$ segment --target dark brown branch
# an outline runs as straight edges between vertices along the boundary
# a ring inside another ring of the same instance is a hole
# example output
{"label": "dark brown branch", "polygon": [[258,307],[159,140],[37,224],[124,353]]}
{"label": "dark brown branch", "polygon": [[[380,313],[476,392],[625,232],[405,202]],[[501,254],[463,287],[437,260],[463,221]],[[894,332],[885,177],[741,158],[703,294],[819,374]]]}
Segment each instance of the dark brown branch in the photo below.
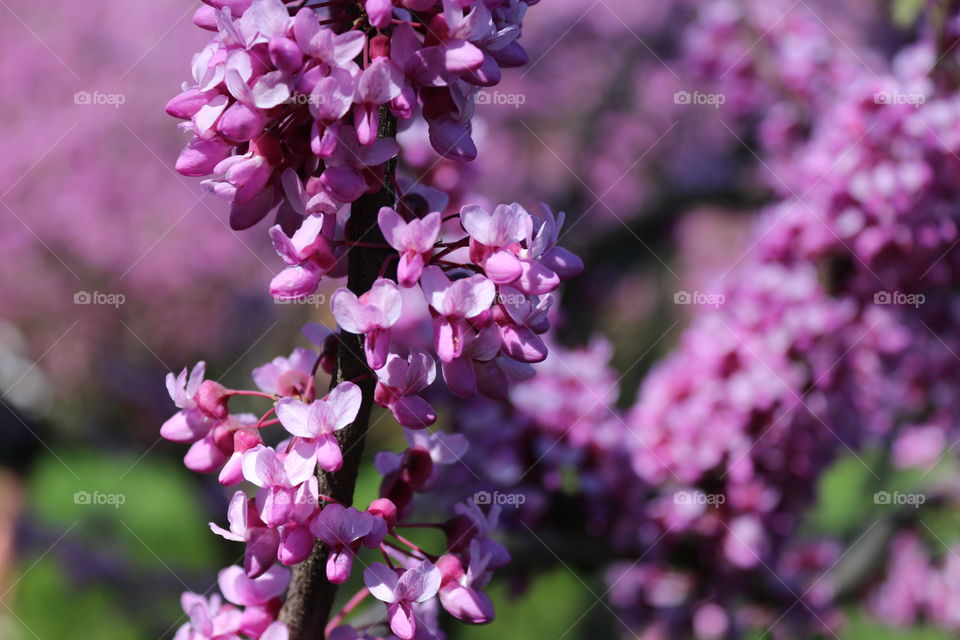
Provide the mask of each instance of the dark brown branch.
{"label": "dark brown branch", "polygon": [[[364,440],[369,427],[375,379],[365,361],[362,336],[341,332],[336,369],[331,388],[344,381],[361,378],[357,383],[363,393],[363,401],[355,423],[336,433],[343,455],[343,467],[335,473],[318,472],[319,492],[331,496],[346,506],[352,504],[356,481],[363,454]],[[290,640],[322,640],[338,587],[326,579],[327,548],[318,541],[308,559],[295,567],[286,602],[280,616],[290,630]],[[363,196],[353,204],[347,230],[347,241],[386,246],[376,221],[380,207],[394,205],[395,195],[390,186],[394,182],[388,174],[380,191]],[[372,248],[368,246],[352,246],[348,258],[348,288],[358,295],[368,291],[378,276],[384,261],[393,253],[391,249]],[[396,120],[382,107],[379,137],[396,137]],[[389,175],[395,171],[395,164],[392,160],[385,169]]]}

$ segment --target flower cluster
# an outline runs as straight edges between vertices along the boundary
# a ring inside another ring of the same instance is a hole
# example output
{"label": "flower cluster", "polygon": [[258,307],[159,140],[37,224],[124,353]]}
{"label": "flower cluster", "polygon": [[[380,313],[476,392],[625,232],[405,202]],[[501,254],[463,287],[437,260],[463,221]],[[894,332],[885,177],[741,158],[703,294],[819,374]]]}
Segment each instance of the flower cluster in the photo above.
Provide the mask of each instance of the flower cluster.
{"label": "flower cluster", "polygon": [[193,82],[167,104],[168,113],[185,121],[182,127],[194,136],[177,161],[177,170],[188,176],[216,175],[205,183],[211,191],[232,203],[231,223],[236,229],[253,226],[275,208],[285,229],[297,229],[299,218],[306,214],[335,215],[344,205],[355,201],[364,193],[377,190],[384,178],[384,164],[398,154],[399,146],[393,137],[378,137],[382,106],[402,121],[420,114],[428,126],[429,143],[442,155],[460,160],[472,160],[477,154],[470,132],[476,89],[499,83],[502,68],[523,65],[528,58],[517,40],[528,2],[514,0],[370,1],[340,0],[324,3],[317,8],[274,0],[230,1],[210,0],[195,13],[196,24],[217,34],[193,60]]}
{"label": "flower cluster", "polygon": [[[511,383],[534,375],[530,365],[546,358],[547,313],[560,283],[584,268],[578,257],[558,246],[563,219],[545,206],[532,214],[518,204],[498,205],[491,211],[470,204],[448,214],[446,194],[395,177],[391,162],[400,149],[390,123],[424,123],[429,144],[446,158],[463,162],[477,155],[470,131],[476,88],[498,84],[501,68],[524,64],[527,55],[516,41],[528,3],[517,0],[330,1],[316,6],[288,6],[279,0],[210,1],[195,14],[195,23],[217,34],[193,62],[194,82],[166,106],[194,136],[177,161],[177,170],[191,176],[216,175],[204,185],[232,203],[231,225],[238,230],[252,226],[277,209],[277,224],[268,233],[285,266],[269,285],[272,296],[283,301],[315,293],[323,279],[345,276],[354,249],[376,249],[387,258],[371,266],[380,273],[366,291],[340,287],[331,297],[331,312],[342,332],[361,336],[367,374],[338,383],[322,398],[315,389],[318,372],[330,374],[348,347],[330,330],[310,324],[303,331],[318,349],[300,349],[253,370],[257,390],[233,390],[204,378],[204,364],[167,379],[169,392],[179,410],[160,430],[165,439],[191,444],[184,463],[199,473],[218,473],[222,485],[253,484],[255,496],[237,490],[228,509],[228,529],[211,522],[213,532],[246,545],[242,574],[253,583],[307,559],[319,539],[327,550],[326,580],[337,585],[347,581],[362,549],[378,550],[384,561],[364,566],[364,589],[353,597],[327,630],[329,638],[365,637],[370,630],[339,623],[369,594],[386,605],[389,631],[401,640],[411,640],[424,627],[436,633],[438,606],[463,622],[478,624],[493,620],[493,606],[483,591],[493,572],[510,561],[506,549],[490,537],[499,519],[496,505],[486,513],[471,501],[457,501],[449,518],[436,524],[412,522],[414,496],[435,489],[443,467],[455,464],[469,448],[464,436],[426,431],[438,418],[426,395],[437,377],[437,363],[452,394],[507,399]],[[362,511],[322,493],[318,477],[339,472],[347,455],[337,434],[356,422],[365,402],[384,406],[404,428],[409,446],[403,453],[381,452],[375,462],[383,477],[379,497]],[[234,627],[235,609],[210,600],[199,610],[188,631],[196,639],[241,633],[254,639],[287,632],[271,625]],[[396,197],[375,216],[384,243],[348,240],[348,224],[362,196],[385,189]],[[399,533],[407,526],[435,526],[447,535],[443,554],[431,554]],[[230,413],[230,400],[238,395],[268,399],[272,406],[260,416]],[[424,322],[432,338],[418,347],[396,338],[398,329]],[[278,424],[287,435],[279,444],[270,445],[260,431]],[[273,606],[255,621],[272,625],[278,609]],[[373,376],[377,378],[369,398],[360,386]]]}
{"label": "flower cluster", "polygon": [[[210,522],[212,532],[245,545],[244,564],[221,571],[220,586],[227,605],[216,596],[208,600],[194,594],[184,595],[184,609],[190,618],[177,638],[196,640],[239,636],[279,640],[286,637],[286,628],[275,620],[290,576],[287,567],[305,561],[318,539],[329,549],[325,577],[334,584],[346,583],[362,548],[380,550],[385,563],[365,564],[364,579],[368,587],[357,596],[371,594],[386,604],[391,631],[402,640],[414,638],[420,608],[436,598],[443,609],[464,622],[479,624],[493,620],[493,607],[482,590],[494,571],[509,561],[507,550],[490,537],[497,523],[497,507],[486,513],[471,501],[457,504],[451,519],[431,525],[410,522],[415,493],[428,493],[437,483],[442,466],[457,463],[469,446],[464,436],[425,431],[422,424],[404,431],[410,446],[401,453],[379,452],[375,465],[384,476],[379,497],[362,511],[319,493],[316,471],[336,472],[344,459],[335,433],[355,421],[363,397],[359,386],[347,380],[317,399],[313,380],[324,359],[319,352],[298,347],[288,358],[279,357],[252,372],[259,390],[232,390],[204,378],[204,362],[167,379],[170,395],[180,410],[161,427],[164,438],[191,444],[184,464],[201,473],[219,473],[220,483],[229,487],[246,481],[257,488],[254,497],[237,490],[229,504],[226,528]],[[418,397],[403,394],[429,384],[434,367],[432,357],[423,351],[412,353],[409,361],[391,353],[376,394],[399,416],[420,415]],[[446,533],[447,543],[442,555],[430,554],[402,536],[401,528],[432,526]],[[229,402],[238,395],[269,399],[273,405],[262,417],[230,413]],[[265,445],[260,430],[280,424],[288,437],[275,446]],[[321,339],[325,333],[310,325],[305,333]],[[430,380],[422,380],[429,368]]]}

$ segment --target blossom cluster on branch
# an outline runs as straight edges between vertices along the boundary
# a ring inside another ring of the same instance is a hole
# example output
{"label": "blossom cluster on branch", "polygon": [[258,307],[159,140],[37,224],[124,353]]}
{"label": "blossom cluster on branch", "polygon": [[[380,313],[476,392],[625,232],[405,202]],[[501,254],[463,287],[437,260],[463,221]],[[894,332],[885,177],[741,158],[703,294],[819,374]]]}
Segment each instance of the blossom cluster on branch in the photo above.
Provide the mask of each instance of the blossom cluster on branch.
{"label": "blossom cluster on branch", "polygon": [[[470,124],[476,89],[499,83],[501,68],[522,65],[527,56],[516,40],[529,2],[514,0],[382,0],[285,3],[278,0],[210,0],[194,15],[196,24],[217,34],[193,60],[193,80],[166,108],[194,136],[177,161],[177,170],[189,176],[215,175],[203,184],[232,203],[231,226],[249,228],[277,210],[269,235],[284,266],[270,284],[270,293],[281,301],[314,294],[324,277],[342,277],[374,248],[386,256],[370,268],[380,272],[368,290],[337,289],[330,306],[341,332],[362,336],[362,355],[332,330],[310,323],[303,332],[316,348],[299,348],[252,371],[256,389],[230,389],[205,377],[205,363],[167,378],[167,389],[179,410],[160,430],[165,439],[190,445],[184,464],[198,473],[216,473],[225,487],[248,482],[257,488],[253,498],[238,490],[229,504],[227,528],[211,522],[213,532],[245,545],[244,564],[221,572],[222,599],[186,594],[182,605],[191,620],[179,630],[178,639],[286,638],[289,630],[278,618],[292,567],[307,560],[319,540],[328,551],[324,577],[334,585],[348,581],[361,548],[379,550],[383,561],[364,566],[364,587],[327,626],[328,638],[366,637],[382,625],[401,640],[438,634],[438,607],[464,622],[479,624],[493,620],[493,606],[483,590],[493,571],[509,562],[508,551],[491,537],[499,512],[460,500],[446,519],[432,524],[411,522],[414,496],[435,489],[439,467],[457,462],[469,446],[464,436],[427,431],[438,416],[424,396],[440,372],[452,394],[507,399],[511,383],[533,376],[532,364],[547,358],[548,311],[559,283],[583,270],[578,258],[558,245],[563,218],[545,206],[531,213],[516,203],[485,209],[471,204],[445,215],[448,198],[442,192],[396,177],[392,160],[400,149],[388,120],[425,122],[429,141],[438,153],[461,162],[475,157]],[[337,434],[354,425],[364,403],[382,405],[403,428],[410,446],[402,453],[380,452],[375,463],[383,478],[379,497],[362,511],[321,492],[320,476],[341,471],[347,454]],[[381,242],[354,239],[347,230],[364,196],[387,191],[394,203],[374,211]],[[385,605],[386,622],[354,628],[343,619],[369,595]],[[402,529],[432,526],[446,533],[446,547],[436,555],[405,538]],[[400,325],[426,319],[432,338],[423,348],[407,348],[392,337]],[[261,415],[230,412],[232,397],[257,397],[270,404]],[[337,379],[337,363],[345,358],[361,359],[367,372],[352,380]],[[336,382],[325,396],[315,388],[321,370]],[[282,441],[260,435],[272,425],[283,428]],[[377,383],[367,398],[362,384],[374,376]]]}

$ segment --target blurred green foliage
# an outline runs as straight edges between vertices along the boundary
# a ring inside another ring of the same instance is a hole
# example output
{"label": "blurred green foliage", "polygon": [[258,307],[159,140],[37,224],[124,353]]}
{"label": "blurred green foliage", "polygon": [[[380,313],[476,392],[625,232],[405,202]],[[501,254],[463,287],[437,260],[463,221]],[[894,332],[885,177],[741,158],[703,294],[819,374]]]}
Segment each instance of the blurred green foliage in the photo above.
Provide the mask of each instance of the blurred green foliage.
{"label": "blurred green foliage", "polygon": [[[14,591],[15,635],[8,640],[94,638],[98,640],[154,640],[177,626],[179,592],[188,588],[202,591],[211,586],[217,569],[236,558],[225,558],[223,550],[236,551],[212,535],[204,524],[211,507],[202,503],[199,478],[165,456],[128,457],[86,450],[58,459],[49,455],[40,460],[28,478],[26,502],[32,525],[45,533],[43,540],[29,541]],[[524,585],[508,579],[495,580],[488,590],[497,607],[497,621],[487,626],[448,625],[452,640],[474,640],[494,635],[515,640],[572,640],[620,637],[621,625],[604,603],[597,602],[606,590],[600,575],[575,575],[563,565],[546,573],[532,575]],[[853,541],[890,514],[889,506],[877,505],[872,496],[878,491],[933,491],[942,476],[939,469],[926,475],[893,471],[883,465],[884,453],[877,451],[839,459],[825,475],[817,491],[820,498],[808,517],[808,534],[827,533]],[[890,629],[857,610],[850,610],[841,640],[946,640],[949,636],[936,628]],[[82,576],[84,559],[68,559],[78,549],[91,549],[123,567],[149,597],[131,600],[124,585]],[[924,511],[920,533],[942,549],[960,538],[960,514],[934,508]],[[355,503],[363,507],[376,497],[380,478],[369,463],[361,471]],[[441,534],[435,530],[410,529],[407,537],[432,550],[443,544]],[[358,572],[340,596],[346,597],[360,585]],[[361,557],[366,564],[379,558],[367,551]]]}

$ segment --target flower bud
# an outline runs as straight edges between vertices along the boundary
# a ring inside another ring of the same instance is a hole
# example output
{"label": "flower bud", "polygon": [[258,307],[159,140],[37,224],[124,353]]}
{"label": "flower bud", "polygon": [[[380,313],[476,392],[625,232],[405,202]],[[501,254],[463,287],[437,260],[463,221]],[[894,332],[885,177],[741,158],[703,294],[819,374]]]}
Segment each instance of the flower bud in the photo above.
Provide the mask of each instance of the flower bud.
{"label": "flower bud", "polygon": [[379,498],[371,502],[368,511],[370,514],[376,515],[384,519],[384,520],[390,528],[394,527],[396,523],[398,511],[396,506],[389,498]]}
{"label": "flower bud", "polygon": [[205,380],[201,385],[198,392],[197,397],[198,406],[202,412],[212,418],[220,420],[226,419],[229,414],[229,410],[227,405],[229,398],[229,394],[224,386],[212,380]]}

